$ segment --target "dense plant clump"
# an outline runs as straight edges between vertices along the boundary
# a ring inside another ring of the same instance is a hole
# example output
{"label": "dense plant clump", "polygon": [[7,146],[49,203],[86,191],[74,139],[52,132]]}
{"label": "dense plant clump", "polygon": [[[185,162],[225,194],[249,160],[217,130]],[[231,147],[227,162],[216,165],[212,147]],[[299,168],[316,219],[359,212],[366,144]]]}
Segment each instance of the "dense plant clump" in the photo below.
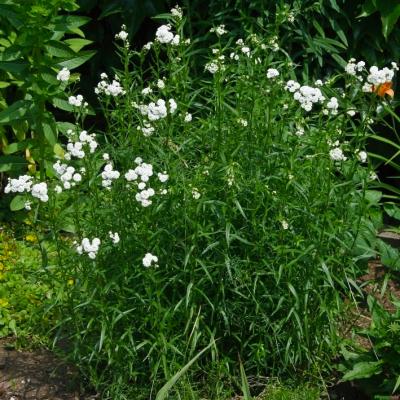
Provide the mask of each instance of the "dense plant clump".
{"label": "dense plant clump", "polygon": [[[219,398],[221,388],[229,385],[241,366],[249,375],[271,375],[309,369],[313,375],[336,348],[342,298],[354,289],[358,258],[363,257],[362,249],[354,250],[368,203],[366,196],[369,183],[376,178],[364,148],[370,126],[376,116],[376,105],[390,107],[391,83],[398,65],[383,69],[350,59],[345,71],[324,81],[298,82],[291,58],[272,41],[253,34],[232,43],[226,40],[226,26],[213,27],[215,38],[200,81],[190,74],[195,57],[183,29],[185,18],[181,9],[176,6],[167,17],[169,23],[158,28],[154,40],[138,51],[132,50],[125,27],[115,36],[124,69],[110,76],[103,72],[94,91],[101,102],[108,127],[102,137],[84,126],[88,107],[82,95],[68,92],[69,103],[75,110],[76,123],[63,123],[66,145],[53,164],[46,180],[27,174],[9,180],[4,192],[17,194],[10,204],[14,210],[25,208],[33,224],[41,231],[40,248],[51,279],[61,280],[62,294],[52,297],[52,309],[60,310],[55,339],[69,339],[73,356],[109,398],[147,398],[204,349],[208,349],[191,367],[187,381],[195,386],[208,379],[209,397]],[[59,69],[57,78],[68,90],[69,70]],[[185,381],[172,390],[186,391]]]}

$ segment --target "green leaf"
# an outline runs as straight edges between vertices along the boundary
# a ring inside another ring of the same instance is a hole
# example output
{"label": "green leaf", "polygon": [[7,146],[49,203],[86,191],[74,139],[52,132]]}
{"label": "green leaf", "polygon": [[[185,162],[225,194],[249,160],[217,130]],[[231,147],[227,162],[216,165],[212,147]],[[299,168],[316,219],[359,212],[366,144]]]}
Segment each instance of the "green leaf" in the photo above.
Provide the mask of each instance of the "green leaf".
{"label": "green leaf", "polygon": [[20,61],[0,61],[0,69],[9,72],[13,74],[19,74],[23,72],[28,68],[28,64],[26,62]]}
{"label": "green leaf", "polygon": [[57,142],[57,128],[55,122],[55,121],[48,120],[50,121],[47,121],[43,122],[43,132],[46,139],[48,143],[52,146],[54,146]]}
{"label": "green leaf", "polygon": [[381,240],[379,240],[378,243],[378,247],[382,264],[397,271],[400,271],[400,254],[399,250],[394,248],[388,244]]}
{"label": "green leaf", "polygon": [[0,17],[5,18],[18,30],[20,27],[24,25],[24,23],[16,11],[14,6],[4,4],[0,4]]}
{"label": "green leaf", "polygon": [[60,109],[65,111],[72,112],[74,111],[74,107],[70,104],[69,104],[67,100],[59,98],[53,98],[52,102],[53,106]]}
{"label": "green leaf", "polygon": [[24,196],[20,195],[18,195],[14,197],[10,203],[10,210],[13,211],[18,211],[22,209],[24,209],[26,200]]}
{"label": "green leaf", "polygon": [[400,220],[400,209],[397,205],[389,203],[385,203],[387,204],[384,204],[384,209],[387,214],[391,217],[397,219],[395,220]]}
{"label": "green leaf", "polygon": [[84,47],[92,43],[93,43],[93,41],[81,38],[75,38],[71,39],[68,39],[64,41],[74,52],[78,52]]}
{"label": "green leaf", "polygon": [[374,190],[367,190],[365,194],[365,198],[370,205],[378,205],[382,197],[382,192]]}
{"label": "green leaf", "polygon": [[79,56],[66,60],[65,60],[56,64],[62,67],[65,67],[71,70],[76,68],[83,64],[96,54],[96,51],[92,50],[88,50],[90,51],[84,51],[79,53]]}
{"label": "green leaf", "polygon": [[3,124],[8,124],[13,121],[21,119],[25,116],[27,112],[30,105],[32,104],[31,101],[25,100],[19,100],[14,103],[10,106],[1,112],[0,113],[0,125]]}
{"label": "green leaf", "polygon": [[160,389],[156,396],[156,400],[163,400],[167,398],[169,390],[170,390],[181,377],[183,375],[188,371],[192,364],[206,352],[214,343],[214,341],[212,341],[209,345],[202,350],[194,357],[183,367]]}
{"label": "green leaf", "polygon": [[374,0],[366,0],[366,1],[362,7],[362,11],[360,15],[357,18],[367,17],[377,11],[376,5]]}
{"label": "green leaf", "polygon": [[349,371],[343,376],[342,381],[350,381],[352,380],[368,378],[374,375],[378,374],[382,372],[382,368],[383,360],[378,360],[380,361],[362,362],[356,363],[350,371]]}
{"label": "green leaf", "polygon": [[56,122],[56,123],[58,130],[64,134],[66,134],[68,130],[72,130],[75,131],[76,127],[76,125],[72,123],[68,122]]}
{"label": "green leaf", "polygon": [[63,43],[64,42],[57,41],[53,41],[51,40],[45,44],[45,48],[50,55],[54,57],[62,58],[66,59],[67,58],[73,58],[77,55],[76,54],[68,45]]}
{"label": "green leaf", "polygon": [[396,24],[400,16],[400,5],[397,1],[397,5],[394,4],[393,1],[388,0],[384,0],[388,3],[384,6],[389,6],[389,3],[393,3],[392,7],[388,13],[384,12],[384,10],[382,10],[381,21],[382,19],[382,33],[387,41],[388,37],[392,31]]}
{"label": "green leaf", "polygon": [[6,155],[8,156],[0,156],[0,172],[13,171],[20,170],[26,166],[27,162],[24,157]]}
{"label": "green leaf", "polygon": [[67,16],[63,15],[65,16],[59,16],[53,19],[55,23],[52,30],[57,31],[63,31],[61,32],[71,31],[71,33],[74,28],[78,28],[86,24],[91,21],[91,18],[82,16],[70,16],[72,15]]}

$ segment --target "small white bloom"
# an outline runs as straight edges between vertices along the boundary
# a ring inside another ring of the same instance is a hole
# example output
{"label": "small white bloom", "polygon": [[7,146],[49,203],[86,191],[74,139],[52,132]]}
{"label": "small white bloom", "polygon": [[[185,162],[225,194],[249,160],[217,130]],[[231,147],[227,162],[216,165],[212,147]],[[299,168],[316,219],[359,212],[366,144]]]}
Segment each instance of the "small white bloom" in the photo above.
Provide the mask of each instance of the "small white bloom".
{"label": "small white bloom", "polygon": [[289,226],[288,222],[285,220],[283,220],[281,221],[282,227],[284,230],[288,230]]}
{"label": "small white bloom", "polygon": [[194,199],[198,200],[201,196],[201,195],[197,188],[193,188],[192,191],[192,195]]}
{"label": "small white bloom", "polygon": [[157,175],[160,181],[160,182],[164,183],[165,182],[169,179],[169,175],[164,171],[164,173],[158,173]]}
{"label": "small white bloom", "polygon": [[143,265],[143,266],[147,268],[152,266],[153,262],[157,267],[156,263],[158,262],[158,257],[153,255],[150,253],[146,253],[142,261]]}
{"label": "small white bloom", "polygon": [[64,82],[67,82],[69,80],[70,76],[70,70],[69,72],[68,68],[64,67],[63,69],[58,72],[57,76],[57,80]]}
{"label": "small white bloom", "polygon": [[192,121],[192,114],[191,114],[187,112],[186,113],[184,118],[184,122],[188,123]]}
{"label": "small white bloom", "polygon": [[272,79],[277,77],[279,76],[279,72],[278,70],[273,68],[269,68],[267,71],[267,77],[268,79]]}
{"label": "small white bloom", "polygon": [[340,147],[336,147],[332,149],[331,149],[329,153],[330,157],[333,161],[344,161],[348,158],[345,157],[343,152],[341,148]]}
{"label": "small white bloom", "polygon": [[109,231],[109,236],[113,243],[114,244],[118,244],[120,242],[120,238],[118,233],[117,232],[113,233],[114,232]]}
{"label": "small white bloom", "polygon": [[368,159],[367,152],[363,151],[358,151],[357,156],[360,162],[365,163],[367,162],[367,157]]}
{"label": "small white bloom", "polygon": [[158,79],[157,83],[157,87],[162,90],[163,89],[165,88],[165,84],[164,80],[160,79]]}

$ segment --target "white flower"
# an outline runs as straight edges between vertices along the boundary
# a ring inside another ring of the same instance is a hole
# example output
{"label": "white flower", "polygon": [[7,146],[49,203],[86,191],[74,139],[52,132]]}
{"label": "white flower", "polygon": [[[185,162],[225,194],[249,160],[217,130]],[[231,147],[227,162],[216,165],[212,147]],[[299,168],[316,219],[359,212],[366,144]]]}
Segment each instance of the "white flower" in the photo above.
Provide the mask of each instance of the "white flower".
{"label": "white flower", "polygon": [[300,90],[300,84],[297,82],[293,80],[289,80],[286,84],[285,89],[292,93],[296,92],[299,88]]}
{"label": "white flower", "polygon": [[323,86],[323,81],[321,80],[316,80],[315,82],[315,86]]}
{"label": "white flower", "polygon": [[109,236],[113,243],[114,244],[118,244],[120,242],[120,238],[118,233],[117,232],[113,233],[114,232],[109,231]]}
{"label": "white flower", "polygon": [[95,259],[98,251],[99,251],[99,247],[101,242],[99,238],[95,238],[91,241],[87,238],[83,238],[80,245],[76,246],[76,251],[81,255],[84,253],[86,253],[90,259]]}
{"label": "white flower", "polygon": [[63,69],[58,72],[57,76],[57,80],[64,82],[67,82],[69,80],[70,76],[70,70],[69,72],[68,68],[64,67]]}
{"label": "white flower", "polygon": [[175,46],[179,45],[180,41],[180,37],[179,35],[175,35],[172,40],[171,43],[171,44]]}
{"label": "white flower", "polygon": [[193,188],[192,191],[192,195],[194,199],[198,200],[201,196],[201,195],[197,188]]}
{"label": "white flower", "polygon": [[336,97],[331,97],[331,98],[326,105],[327,109],[333,114],[337,114],[337,111],[339,106],[338,101]]}
{"label": "white flower", "polygon": [[171,114],[175,113],[175,112],[177,108],[177,104],[174,99],[169,99],[169,104],[170,112]]}
{"label": "white flower", "polygon": [[205,70],[206,70],[212,74],[215,74],[219,69],[219,68],[218,64],[212,61],[212,62],[207,63],[205,66]]}
{"label": "white flower", "polygon": [[344,161],[348,158],[345,157],[343,152],[341,148],[340,147],[336,147],[332,149],[331,149],[329,153],[330,157],[333,161]]}
{"label": "white flower", "polygon": [[386,67],[380,70],[376,66],[372,66],[369,71],[370,72],[367,78],[367,81],[371,84],[377,86],[387,82],[391,82],[393,78],[394,74],[394,71]]}
{"label": "white flower", "polygon": [[163,89],[165,88],[165,84],[164,80],[160,79],[158,79],[157,83],[157,87],[162,90]]}
{"label": "white flower", "polygon": [[210,32],[214,32],[218,35],[216,36],[221,36],[227,33],[227,31],[224,24],[222,24],[218,26],[210,29]]}
{"label": "white flower", "polygon": [[143,49],[148,50],[146,51],[150,50],[153,44],[153,42],[150,42],[146,43],[143,47]]}
{"label": "white flower", "polygon": [[238,123],[244,127],[247,127],[248,125],[248,121],[246,119],[240,118],[237,121]]}
{"label": "white flower", "polygon": [[281,221],[282,227],[285,231],[286,230],[289,228],[289,225],[287,221],[285,220],[283,220]]}
{"label": "white flower", "polygon": [[156,103],[152,102],[148,105],[147,110],[147,116],[150,121],[155,121],[166,117],[167,115],[167,110],[165,102],[163,99],[159,99]]}
{"label": "white flower", "polygon": [[305,133],[303,128],[297,128],[296,133],[295,131],[295,135],[299,136],[299,137],[304,135],[304,133]]}
{"label": "white flower", "polygon": [[82,178],[81,174],[77,173],[76,172],[73,176],[73,180],[76,182],[81,182]]}
{"label": "white flower", "polygon": [[370,85],[372,84],[366,82],[362,87],[362,91],[366,93],[372,92],[373,90],[373,85]]}
{"label": "white flower", "polygon": [[29,211],[31,210],[31,206],[32,202],[30,201],[26,201],[24,204],[24,206],[25,210]]}
{"label": "white flower", "polygon": [[138,177],[138,176],[134,170],[130,169],[125,175],[125,179],[129,182],[131,181],[135,181]]}
{"label": "white flower", "polygon": [[102,157],[103,159],[103,160],[107,161],[111,158],[110,157],[108,153],[103,153]]}
{"label": "white flower", "polygon": [[250,56],[250,48],[246,46],[243,46],[241,49],[242,53],[248,57]]}
{"label": "white flower", "polygon": [[48,192],[47,183],[45,182],[40,182],[42,183],[34,184],[32,187],[31,192],[32,196],[37,198],[43,202],[47,202],[49,198],[48,197]]}
{"label": "white flower", "polygon": [[117,34],[115,35],[116,39],[119,39],[123,41],[126,41],[128,37],[128,33],[124,30],[122,30]]}
{"label": "white flower", "polygon": [[174,38],[174,34],[171,31],[171,26],[167,25],[163,25],[159,27],[156,32],[156,40],[160,43],[167,44],[172,42]]}
{"label": "white flower", "polygon": [[147,95],[152,93],[154,91],[149,87],[147,87],[143,89],[141,93],[143,94],[141,95]]}
{"label": "white flower", "polygon": [[146,186],[146,183],[144,182],[140,182],[138,185],[138,189],[140,190],[144,190]]}
{"label": "white flower", "polygon": [[279,71],[277,69],[269,68],[267,71],[267,78],[270,79],[274,78],[279,76]]}
{"label": "white flower", "polygon": [[188,113],[187,111],[184,118],[184,122],[186,122],[187,123],[192,121],[192,114]]}
{"label": "white flower", "polygon": [[345,68],[346,73],[350,75],[356,75],[356,68],[355,59],[350,59],[348,63]]}
{"label": "white flower", "polygon": [[75,96],[70,96],[68,99],[69,104],[77,107],[81,107],[82,105],[83,100],[83,96],[82,95],[79,95]]}
{"label": "white flower", "polygon": [[54,191],[58,194],[60,194],[62,191],[62,187],[58,185],[56,185],[54,189]]}
{"label": "white flower", "polygon": [[160,181],[160,182],[164,183],[165,182],[169,179],[169,175],[164,171],[164,173],[158,173],[157,175]]}
{"label": "white flower", "polygon": [[367,157],[368,159],[367,152],[363,151],[358,151],[357,156],[360,162],[365,163],[367,162]]}
{"label": "white flower", "polygon": [[113,164],[109,163],[104,166],[103,172],[101,173],[102,181],[102,186],[107,188],[111,186],[112,182],[120,177],[120,173],[116,170],[113,169]]}
{"label": "white flower", "polygon": [[170,10],[170,11],[172,15],[173,16],[179,20],[182,19],[183,15],[182,9],[177,5],[175,7]]}
{"label": "white flower", "polygon": [[11,192],[12,193],[19,193],[28,192],[31,190],[32,182],[32,177],[27,175],[24,175],[20,176],[16,179],[8,178],[8,183],[5,188],[4,191],[6,194]]}
{"label": "white flower", "polygon": [[[150,253],[146,253],[142,261],[144,267],[148,268],[148,267],[152,266],[152,263],[156,264],[158,262],[158,257],[153,255]],[[158,265],[154,265],[156,266]]]}
{"label": "white flower", "polygon": [[349,109],[347,112],[348,115],[352,117],[356,114],[356,110],[352,109]]}

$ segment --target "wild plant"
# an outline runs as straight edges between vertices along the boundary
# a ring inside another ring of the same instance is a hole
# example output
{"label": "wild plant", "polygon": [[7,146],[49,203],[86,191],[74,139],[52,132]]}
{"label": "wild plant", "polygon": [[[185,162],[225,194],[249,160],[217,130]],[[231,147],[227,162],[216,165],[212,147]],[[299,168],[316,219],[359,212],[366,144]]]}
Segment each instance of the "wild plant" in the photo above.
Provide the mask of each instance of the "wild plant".
{"label": "wild plant", "polygon": [[368,128],[374,119],[376,106],[386,95],[381,89],[391,81],[397,67],[367,70],[364,63],[351,60],[344,71],[323,82],[297,82],[298,67],[271,39],[250,35],[233,43],[225,39],[226,27],[217,26],[209,33],[217,38],[199,79],[190,72],[197,55],[184,33],[185,18],[180,8],[172,9],[167,24],[158,28],[154,40],[138,51],[132,50],[124,26],[115,41],[124,67],[112,76],[101,74],[96,90],[108,125],[104,133],[87,132],[85,99],[70,92],[69,102],[75,109],[76,123],[67,126],[65,151],[54,161],[52,177],[44,181],[28,175],[10,180],[5,192],[18,193],[11,203],[14,209],[26,209],[40,237],[40,246],[49,279],[58,280],[61,290],[50,299],[52,311],[59,310],[60,318],[54,332],[55,340],[68,339],[72,357],[109,398],[153,398],[165,380],[176,382],[167,388],[176,397],[189,396],[205,387],[209,398],[223,398],[223,392],[239,390],[242,376],[269,376],[301,370],[316,376],[337,347],[339,319],[343,298],[356,288],[355,278],[359,270],[353,248],[367,206],[366,191],[374,173],[364,148]]}

